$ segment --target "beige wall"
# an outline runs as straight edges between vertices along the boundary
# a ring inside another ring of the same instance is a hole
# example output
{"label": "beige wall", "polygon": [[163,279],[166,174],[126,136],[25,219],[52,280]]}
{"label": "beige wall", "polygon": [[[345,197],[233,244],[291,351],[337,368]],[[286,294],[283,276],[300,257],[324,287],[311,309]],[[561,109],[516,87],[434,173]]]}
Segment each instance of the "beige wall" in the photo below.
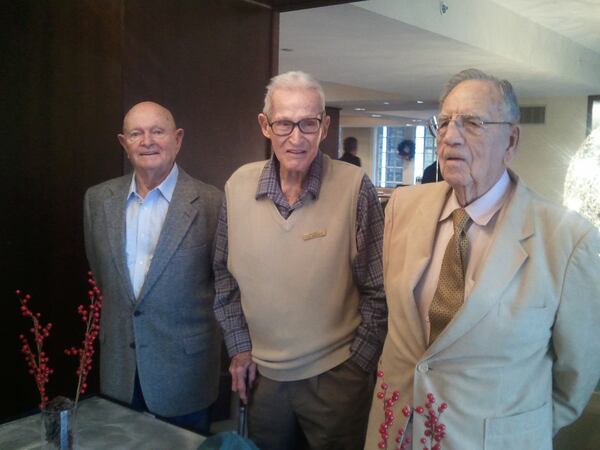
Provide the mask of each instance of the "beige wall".
{"label": "beige wall", "polygon": [[540,97],[519,99],[522,106],[546,106],[546,122],[542,125],[522,125],[521,137],[518,152],[511,166],[523,179],[528,185],[549,199],[562,204],[564,182],[567,169],[571,158],[585,139],[587,112],[587,97]]}

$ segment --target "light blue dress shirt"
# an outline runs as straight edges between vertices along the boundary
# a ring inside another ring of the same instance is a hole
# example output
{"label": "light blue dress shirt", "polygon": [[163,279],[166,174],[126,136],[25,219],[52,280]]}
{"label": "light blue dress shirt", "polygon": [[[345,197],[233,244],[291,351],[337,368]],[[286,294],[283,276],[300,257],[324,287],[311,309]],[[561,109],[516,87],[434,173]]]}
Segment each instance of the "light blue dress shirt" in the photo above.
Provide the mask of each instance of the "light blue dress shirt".
{"label": "light blue dress shirt", "polygon": [[175,187],[178,175],[178,169],[175,163],[172,170],[159,186],[153,189],[143,198],[138,194],[134,175],[132,179],[126,203],[126,250],[127,264],[130,278],[136,299],[139,296],[154,254]]}

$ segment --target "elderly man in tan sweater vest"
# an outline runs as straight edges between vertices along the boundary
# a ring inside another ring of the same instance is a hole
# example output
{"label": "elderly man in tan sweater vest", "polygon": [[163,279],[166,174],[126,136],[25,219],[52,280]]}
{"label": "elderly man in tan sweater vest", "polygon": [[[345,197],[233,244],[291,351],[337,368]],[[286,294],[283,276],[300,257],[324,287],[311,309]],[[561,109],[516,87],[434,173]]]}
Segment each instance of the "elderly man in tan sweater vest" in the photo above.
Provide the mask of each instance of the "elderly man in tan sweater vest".
{"label": "elderly man in tan sweater vest", "polygon": [[226,197],[218,225],[215,261],[216,290],[215,313],[222,327],[231,361],[232,387],[249,406],[249,434],[261,450],[293,449],[304,442],[311,448],[359,449],[363,446],[375,368],[386,331],[386,311],[381,269],[383,214],[373,185],[358,167],[331,159],[319,152],[319,144],[326,136],[330,118],[326,113],[322,87],[310,75],[300,72],[289,72],[273,78],[267,89],[264,110],[258,117],[262,133],[271,141],[274,154],[270,160],[245,165],[236,171],[226,184]]}

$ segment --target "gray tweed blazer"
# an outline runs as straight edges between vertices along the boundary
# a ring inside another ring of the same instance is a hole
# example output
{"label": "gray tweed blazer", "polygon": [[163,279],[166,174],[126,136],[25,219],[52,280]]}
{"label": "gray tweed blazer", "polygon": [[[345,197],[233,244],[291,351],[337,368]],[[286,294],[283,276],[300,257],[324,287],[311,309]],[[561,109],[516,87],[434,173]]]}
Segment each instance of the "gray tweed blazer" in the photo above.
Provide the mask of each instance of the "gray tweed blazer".
{"label": "gray tweed blazer", "polygon": [[213,313],[214,289],[212,267],[213,241],[222,195],[218,189],[194,179],[180,169],[174,192],[152,261],[138,299],[135,299],[127,267],[125,243],[125,202],[131,180],[131,174],[114,179],[90,188],[86,193],[84,203],[84,227],[87,258],[104,296],[100,335],[100,381],[102,394],[124,402],[130,402],[133,394],[135,373],[137,368],[144,398],[150,411],[166,417],[186,414],[205,408],[217,398],[220,357],[220,337]]}

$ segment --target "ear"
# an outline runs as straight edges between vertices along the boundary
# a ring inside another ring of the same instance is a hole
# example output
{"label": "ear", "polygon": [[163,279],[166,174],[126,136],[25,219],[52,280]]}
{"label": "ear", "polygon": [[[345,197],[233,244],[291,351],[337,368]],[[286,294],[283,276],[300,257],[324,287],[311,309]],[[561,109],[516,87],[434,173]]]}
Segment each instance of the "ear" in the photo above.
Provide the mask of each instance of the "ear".
{"label": "ear", "polygon": [[125,150],[126,154],[128,154],[127,143],[125,135],[124,135],[120,133],[116,135],[120,144],[123,148]]}
{"label": "ear", "polygon": [[509,144],[505,152],[504,158],[504,162],[507,167],[516,154],[518,146],[520,135],[520,129],[519,125],[513,125],[509,137]]}
{"label": "ear", "polygon": [[181,147],[184,135],[184,129],[180,128],[175,131],[175,136],[177,148],[177,151],[178,153]]}
{"label": "ear", "polygon": [[328,130],[331,120],[330,116],[328,115],[326,115],[323,120],[322,127],[322,132],[320,142],[322,142],[327,136]]}
{"label": "ear", "polygon": [[264,113],[259,113],[258,116],[258,122],[261,129],[262,134],[268,139],[271,139],[271,137],[269,129],[269,125],[267,117]]}

